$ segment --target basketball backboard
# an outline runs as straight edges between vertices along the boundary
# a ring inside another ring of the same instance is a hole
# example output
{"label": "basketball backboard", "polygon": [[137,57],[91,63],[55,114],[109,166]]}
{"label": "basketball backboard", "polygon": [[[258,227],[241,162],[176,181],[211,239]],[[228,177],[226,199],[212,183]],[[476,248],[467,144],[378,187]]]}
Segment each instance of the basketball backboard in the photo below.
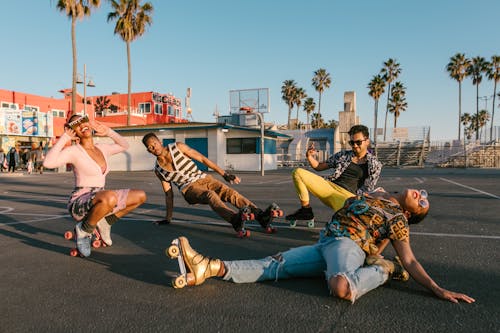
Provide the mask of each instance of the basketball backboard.
{"label": "basketball backboard", "polygon": [[270,113],[269,102],[269,88],[258,88],[254,89],[229,90],[230,98],[230,114],[239,114],[249,112],[249,111],[263,113]]}

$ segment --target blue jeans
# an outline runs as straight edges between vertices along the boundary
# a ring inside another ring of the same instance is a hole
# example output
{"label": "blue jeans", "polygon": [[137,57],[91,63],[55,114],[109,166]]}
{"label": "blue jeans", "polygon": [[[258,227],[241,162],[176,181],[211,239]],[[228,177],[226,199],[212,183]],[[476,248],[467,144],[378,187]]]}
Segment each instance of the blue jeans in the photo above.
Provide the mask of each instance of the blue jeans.
{"label": "blue jeans", "polygon": [[327,283],[331,277],[340,275],[346,278],[349,284],[353,301],[373,289],[381,285],[387,281],[389,275],[378,265],[364,266],[366,254],[354,241],[346,237],[329,237],[321,236],[317,244],[294,248],[279,254],[261,259],[253,260],[224,261],[226,273],[223,279],[237,283],[249,283],[261,281],[306,277],[312,277],[325,276]]}

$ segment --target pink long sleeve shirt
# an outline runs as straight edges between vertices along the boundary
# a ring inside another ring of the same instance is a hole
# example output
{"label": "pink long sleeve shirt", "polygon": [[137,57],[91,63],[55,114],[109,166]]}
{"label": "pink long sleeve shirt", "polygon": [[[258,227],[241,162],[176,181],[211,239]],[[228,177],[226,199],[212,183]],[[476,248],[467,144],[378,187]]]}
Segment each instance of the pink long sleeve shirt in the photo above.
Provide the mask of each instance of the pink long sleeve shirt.
{"label": "pink long sleeve shirt", "polygon": [[109,171],[108,164],[108,157],[115,154],[125,151],[129,146],[126,140],[113,130],[109,129],[108,136],[115,142],[111,144],[98,143],[94,145],[102,152],[106,162],[106,171],[102,172],[101,167],[91,158],[80,144],[65,147],[67,143],[71,141],[70,136],[64,133],[56,143],[49,151],[46,156],[43,165],[47,168],[55,168],[69,163],[73,165],[73,170],[75,177],[75,187],[105,187],[105,178]]}

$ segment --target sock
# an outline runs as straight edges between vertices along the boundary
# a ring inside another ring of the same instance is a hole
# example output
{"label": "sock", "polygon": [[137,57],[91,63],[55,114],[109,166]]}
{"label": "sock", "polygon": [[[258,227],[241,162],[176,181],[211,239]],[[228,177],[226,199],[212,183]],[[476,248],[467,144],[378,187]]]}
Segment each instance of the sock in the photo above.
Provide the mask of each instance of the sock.
{"label": "sock", "polygon": [[114,214],[110,215],[109,215],[105,217],[106,220],[109,225],[112,225],[118,221],[120,219]]}
{"label": "sock", "polygon": [[84,220],[82,223],[81,227],[83,231],[88,232],[86,233],[92,234],[96,227],[89,224],[87,220]]}

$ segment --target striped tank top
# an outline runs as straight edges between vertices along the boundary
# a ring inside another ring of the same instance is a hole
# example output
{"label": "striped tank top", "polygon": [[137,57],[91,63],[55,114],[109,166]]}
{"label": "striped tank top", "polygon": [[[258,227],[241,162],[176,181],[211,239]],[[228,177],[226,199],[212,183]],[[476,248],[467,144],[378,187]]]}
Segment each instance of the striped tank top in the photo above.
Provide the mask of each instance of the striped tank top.
{"label": "striped tank top", "polygon": [[194,162],[180,151],[175,143],[172,143],[167,146],[172,158],[174,171],[169,171],[162,168],[157,161],[155,165],[155,169],[162,177],[164,181],[171,182],[177,186],[180,191],[192,183],[206,176],[206,174],[199,170]]}

